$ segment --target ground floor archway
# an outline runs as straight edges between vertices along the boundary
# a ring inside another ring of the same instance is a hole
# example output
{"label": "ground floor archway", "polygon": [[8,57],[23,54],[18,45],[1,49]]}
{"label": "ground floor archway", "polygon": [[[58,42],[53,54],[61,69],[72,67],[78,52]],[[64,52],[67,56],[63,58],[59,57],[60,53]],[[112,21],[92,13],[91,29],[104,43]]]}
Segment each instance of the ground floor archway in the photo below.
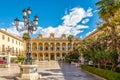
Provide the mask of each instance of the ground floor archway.
{"label": "ground floor archway", "polygon": [[34,60],[44,61],[45,60],[54,60],[58,61],[63,59],[67,53],[63,52],[65,53],[59,52],[51,53],[47,52],[43,53],[44,52],[37,52],[39,53],[35,52],[31,54],[33,55],[32,56]]}

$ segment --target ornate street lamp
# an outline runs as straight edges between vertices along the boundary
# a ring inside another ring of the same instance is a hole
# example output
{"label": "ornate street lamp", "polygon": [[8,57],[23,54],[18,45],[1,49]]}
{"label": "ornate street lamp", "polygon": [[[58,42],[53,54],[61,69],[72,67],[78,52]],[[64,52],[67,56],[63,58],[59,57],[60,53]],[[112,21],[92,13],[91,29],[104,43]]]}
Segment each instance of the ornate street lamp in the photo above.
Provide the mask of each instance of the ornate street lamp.
{"label": "ornate street lamp", "polygon": [[20,27],[19,24],[19,19],[18,18],[14,19],[14,22],[16,26],[17,31],[21,32],[22,31],[26,31],[27,29],[28,35],[27,46],[27,50],[26,57],[24,63],[25,64],[32,64],[31,60],[32,60],[30,46],[30,35],[34,32],[32,31],[36,31],[37,30],[38,20],[39,19],[38,16],[34,16],[34,20],[32,22],[30,19],[30,15],[32,10],[29,8],[28,9],[24,9],[23,12],[24,26],[25,27]]}

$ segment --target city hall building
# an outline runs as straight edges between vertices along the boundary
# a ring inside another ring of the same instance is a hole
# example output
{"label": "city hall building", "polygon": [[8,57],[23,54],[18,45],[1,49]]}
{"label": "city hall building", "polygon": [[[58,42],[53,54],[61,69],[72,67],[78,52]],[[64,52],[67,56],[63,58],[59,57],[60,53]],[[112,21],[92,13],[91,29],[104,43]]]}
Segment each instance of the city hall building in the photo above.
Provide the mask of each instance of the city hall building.
{"label": "city hall building", "polygon": [[49,38],[43,38],[41,33],[40,35],[39,33],[38,38],[32,38],[31,41],[31,52],[34,59],[41,60],[58,60],[64,58],[67,53],[68,55],[68,53],[70,50],[71,48],[73,51],[73,48],[74,50],[77,44],[80,40],[80,38],[75,38],[73,42],[72,41],[72,45],[64,33],[61,38],[56,38],[54,37],[54,33],[51,33]]}
{"label": "city hall building", "polygon": [[[30,45],[31,43],[31,50],[32,58],[36,60],[57,60],[62,59],[66,56],[65,55],[69,53],[69,51],[70,51],[76,48],[77,43],[80,41],[80,38],[75,38],[72,42],[71,44],[70,42],[66,36],[65,34],[61,35],[61,38],[56,38],[54,37],[54,33],[51,33],[49,37],[50,38],[44,38],[43,39],[42,34],[39,34],[37,38],[31,38]],[[5,31],[1,30],[0,31],[0,54],[2,54],[6,53],[6,49],[8,48],[12,48],[11,55],[17,55],[15,56],[21,55],[25,55],[26,51],[26,40],[25,42],[22,38],[14,36]]]}

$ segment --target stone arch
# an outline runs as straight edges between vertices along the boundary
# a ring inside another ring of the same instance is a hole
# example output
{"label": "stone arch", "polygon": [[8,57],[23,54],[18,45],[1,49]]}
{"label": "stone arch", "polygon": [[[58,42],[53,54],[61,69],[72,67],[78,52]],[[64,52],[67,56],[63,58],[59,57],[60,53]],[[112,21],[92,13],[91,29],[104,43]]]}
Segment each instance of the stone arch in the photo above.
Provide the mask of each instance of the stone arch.
{"label": "stone arch", "polygon": [[32,46],[32,50],[37,50],[37,43],[33,43]]}
{"label": "stone arch", "polygon": [[59,60],[60,60],[60,53],[56,53],[56,59]]}
{"label": "stone arch", "polygon": [[39,53],[38,55],[39,61],[43,60],[43,53]]}
{"label": "stone arch", "polygon": [[62,53],[62,59],[64,62],[66,54],[66,53]]}
{"label": "stone arch", "polygon": [[62,52],[62,57],[65,57],[66,55],[65,51],[63,54]]}
{"label": "stone arch", "polygon": [[68,42],[68,50],[70,50],[71,46],[70,42],[69,44]]}
{"label": "stone arch", "polygon": [[54,43],[50,43],[50,50],[52,50],[53,51],[55,46]]}
{"label": "stone arch", "polygon": [[59,51],[60,49],[60,43],[56,43],[56,50]]}
{"label": "stone arch", "polygon": [[66,43],[62,43],[62,50],[66,50]]}
{"label": "stone arch", "polygon": [[44,44],[40,43],[38,45],[38,50],[43,50],[43,45]]}
{"label": "stone arch", "polygon": [[32,58],[35,60],[37,60],[37,53],[32,53]]}
{"label": "stone arch", "polygon": [[49,60],[49,54],[48,53],[44,53],[45,60]]}
{"label": "stone arch", "polygon": [[46,43],[44,44],[45,50],[49,50],[49,45],[50,44]]}
{"label": "stone arch", "polygon": [[55,54],[54,53],[50,53],[50,60],[55,60]]}

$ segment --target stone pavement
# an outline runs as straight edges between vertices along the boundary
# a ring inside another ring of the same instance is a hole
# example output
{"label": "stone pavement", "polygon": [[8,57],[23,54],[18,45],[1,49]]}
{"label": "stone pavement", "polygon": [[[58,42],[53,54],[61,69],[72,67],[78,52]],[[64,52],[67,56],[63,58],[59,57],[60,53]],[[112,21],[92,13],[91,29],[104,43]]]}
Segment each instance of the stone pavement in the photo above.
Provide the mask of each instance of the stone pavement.
{"label": "stone pavement", "polygon": [[[42,61],[44,62],[39,62],[38,65],[38,72],[41,76],[41,79],[39,80],[103,80],[101,79],[100,79],[92,75],[85,72],[79,68],[78,68],[74,65],[63,63],[55,61]],[[15,75],[19,73],[19,69],[18,65],[12,65],[11,68],[0,68],[0,80],[15,80],[12,78],[16,76]]]}
{"label": "stone pavement", "polygon": [[38,72],[41,74],[42,78],[41,80],[103,80],[101,79],[100,79],[92,75],[85,72],[79,68],[78,68],[74,65],[64,63],[60,63],[59,61],[59,63],[54,61],[52,62],[43,62],[39,63],[39,67]]}

